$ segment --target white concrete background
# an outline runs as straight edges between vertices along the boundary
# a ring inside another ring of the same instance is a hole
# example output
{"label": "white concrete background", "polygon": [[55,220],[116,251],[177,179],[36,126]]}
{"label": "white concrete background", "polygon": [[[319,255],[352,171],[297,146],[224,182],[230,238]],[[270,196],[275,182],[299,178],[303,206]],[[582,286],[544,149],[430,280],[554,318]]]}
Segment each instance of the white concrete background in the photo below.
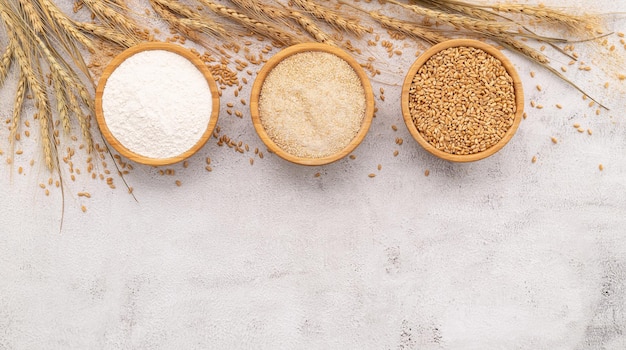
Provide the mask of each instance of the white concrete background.
{"label": "white concrete background", "polygon": [[[59,233],[62,202],[59,190],[46,197],[37,185],[49,177],[39,163],[20,177],[7,166],[4,153],[0,176],[0,349],[577,349],[626,349],[626,136],[624,83],[604,74],[601,65],[610,73],[626,69],[619,57],[626,51],[619,45],[614,56],[601,55],[596,48],[585,57],[594,61],[592,72],[570,76],[612,108],[597,117],[580,94],[538,67],[509,53],[525,83],[528,116],[509,145],[493,157],[471,164],[453,164],[431,157],[411,139],[399,112],[399,85],[413,57],[409,47],[401,59],[385,66],[383,48],[369,49],[382,58],[378,65],[386,74],[373,82],[375,92],[384,85],[386,98],[363,144],[354,153],[358,158],[316,168],[296,166],[270,155],[250,166],[247,157],[209,142],[185,169],[177,164],[175,177],[159,176],[154,168],[139,165],[126,179],[134,187],[138,203],[125,193],[119,181],[116,191],[83,176],[66,184],[65,219]],[[220,114],[222,131],[255,147],[262,145],[249,121]],[[546,4],[592,7],[601,12],[626,12],[625,1],[550,1]],[[25,155],[16,161],[26,163],[38,152],[32,140],[24,143]],[[0,92],[1,120],[9,113],[8,87]],[[608,21],[609,30],[626,31],[626,20]],[[575,131],[573,122],[594,130],[592,137]],[[204,172],[204,157],[212,156],[214,172]],[[530,99],[546,106],[541,110],[529,108]],[[76,197],[83,189],[92,193],[92,199]],[[405,138],[402,147],[394,143],[395,137]],[[611,89],[601,88],[605,80],[611,82]],[[67,9],[71,1],[56,1]],[[552,135],[560,140],[555,146],[549,139]]]}

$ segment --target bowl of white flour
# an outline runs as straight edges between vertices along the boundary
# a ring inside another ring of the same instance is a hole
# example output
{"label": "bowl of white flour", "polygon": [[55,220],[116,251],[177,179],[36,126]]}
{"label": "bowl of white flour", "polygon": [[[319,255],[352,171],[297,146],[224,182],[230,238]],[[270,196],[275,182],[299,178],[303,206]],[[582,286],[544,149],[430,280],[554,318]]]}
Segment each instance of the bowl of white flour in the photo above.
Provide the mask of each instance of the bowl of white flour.
{"label": "bowl of white flour", "polygon": [[96,90],[96,116],[98,124],[107,142],[122,155],[135,162],[151,165],[169,165],[186,159],[202,148],[211,135],[216,125],[219,112],[219,96],[215,81],[205,64],[189,50],[177,45],[166,43],[146,43],[129,48],[114,58],[104,71]]}

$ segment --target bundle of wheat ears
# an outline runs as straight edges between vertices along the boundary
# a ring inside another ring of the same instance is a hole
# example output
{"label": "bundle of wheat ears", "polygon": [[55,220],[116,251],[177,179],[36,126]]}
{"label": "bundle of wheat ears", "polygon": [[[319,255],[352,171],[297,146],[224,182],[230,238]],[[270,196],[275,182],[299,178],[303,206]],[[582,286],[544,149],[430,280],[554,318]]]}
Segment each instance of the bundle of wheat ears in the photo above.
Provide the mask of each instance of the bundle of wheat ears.
{"label": "bundle of wheat ears", "polygon": [[[489,40],[517,52],[542,66],[579,90],[577,86],[550,65],[550,59],[532,43],[544,43],[554,48],[556,52],[576,59],[566,48],[572,40],[585,41],[601,36],[599,17],[574,14],[544,6],[447,0],[391,0],[368,4],[351,0],[318,1],[308,0],[273,1],[237,0],[222,2],[207,0],[180,1],[176,0],[146,0],[156,15],[186,40],[190,40],[221,56],[219,65],[228,65],[236,53],[226,53],[220,47],[236,47],[249,36],[268,38],[276,46],[285,46],[308,41],[315,41],[342,47],[359,54],[350,41],[368,40],[378,26],[428,44],[435,44],[453,37],[471,37]],[[32,119],[38,121],[41,148],[46,167],[52,172],[59,167],[59,150],[64,148],[64,135],[69,135],[73,129],[79,130],[86,152],[93,152],[95,132],[91,121],[94,113],[93,88],[96,83],[86,61],[101,48],[95,43],[105,43],[122,49],[154,38],[135,19],[138,15],[130,11],[124,0],[83,0],[74,2],[74,11],[91,11],[92,22],[77,22],[72,15],[61,11],[52,0],[2,0],[0,4],[0,24],[8,40],[0,57],[0,89],[11,69],[18,77],[8,135],[12,152],[18,139],[25,101],[32,97],[36,111]],[[537,33],[546,31],[567,33],[568,39],[549,37]],[[222,84],[233,80],[220,77]]]}

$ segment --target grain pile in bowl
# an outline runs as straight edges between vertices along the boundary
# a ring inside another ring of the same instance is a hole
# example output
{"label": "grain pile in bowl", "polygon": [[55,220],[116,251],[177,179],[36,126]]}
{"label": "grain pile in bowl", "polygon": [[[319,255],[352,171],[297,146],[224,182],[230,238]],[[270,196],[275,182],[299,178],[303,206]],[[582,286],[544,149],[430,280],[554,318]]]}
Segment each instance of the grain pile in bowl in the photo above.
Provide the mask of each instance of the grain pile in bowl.
{"label": "grain pile in bowl", "polygon": [[318,51],[299,52],[286,58],[274,67],[267,76],[261,88],[259,102],[259,116],[262,125],[271,140],[284,151],[294,156],[305,158],[321,158],[333,155],[348,146],[358,133],[365,117],[366,103],[365,91],[360,79],[349,63],[334,54]]}
{"label": "grain pile in bowl", "polygon": [[455,155],[467,155],[482,152],[493,146],[501,140],[514,122],[516,110],[515,93],[513,80],[500,60],[479,48],[461,46],[448,48],[431,56],[415,74],[409,92],[409,109],[412,121],[423,138],[438,150]]}

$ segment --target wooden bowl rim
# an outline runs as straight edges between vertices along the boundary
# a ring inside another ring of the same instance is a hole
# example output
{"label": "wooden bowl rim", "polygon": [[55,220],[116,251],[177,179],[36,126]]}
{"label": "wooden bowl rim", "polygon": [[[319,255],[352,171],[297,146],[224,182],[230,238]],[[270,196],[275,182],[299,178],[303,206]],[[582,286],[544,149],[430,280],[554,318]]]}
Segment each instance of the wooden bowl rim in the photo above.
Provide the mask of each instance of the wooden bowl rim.
{"label": "wooden bowl rim", "polygon": [[[430,153],[438,157],[449,161],[458,162],[471,162],[486,158],[494,154],[507,144],[516,132],[521,121],[523,113],[524,101],[524,97],[522,83],[520,77],[515,68],[506,56],[497,48],[481,41],[470,39],[452,39],[433,46],[417,58],[410,68],[405,78],[402,89],[401,100],[402,113],[406,125],[414,139],[426,150]],[[515,95],[516,111],[513,123],[499,142],[484,151],[468,155],[457,155],[448,153],[440,150],[431,145],[427,140],[422,137],[412,120],[409,108],[409,92],[413,78],[417,72],[423,65],[427,61],[435,54],[450,47],[472,47],[481,49],[501,61],[503,66],[511,77],[513,81],[513,86]]]}
{"label": "wooden bowl rim", "polygon": [[[311,166],[325,165],[336,161],[350,154],[362,141],[366,135],[370,127],[374,112],[374,97],[371,85],[366,73],[357,61],[350,55],[346,52],[336,47],[325,44],[317,43],[304,43],[291,46],[282,50],[268,60],[258,73],[253,85],[251,92],[250,109],[252,121],[255,129],[257,133],[268,149],[282,158],[296,164]],[[286,152],[275,143],[267,134],[260,120],[259,104],[260,94],[265,80],[268,74],[281,62],[285,59],[293,55],[304,52],[310,52],[312,51],[323,52],[333,54],[347,62],[353,69],[359,78],[364,89],[365,95],[366,107],[362,124],[356,136],[352,139],[348,145],[338,152],[329,156],[318,158],[310,158],[298,157]]]}
{"label": "wooden bowl rim", "polygon": [[[219,115],[219,97],[217,85],[211,73],[204,63],[188,49],[182,46],[170,43],[154,42],[142,43],[131,47],[118,54],[107,66],[104,70],[97,86],[95,96],[95,110],[97,123],[106,141],[118,152],[123,156],[135,162],[148,165],[159,166],[170,165],[181,161],[191,156],[203,147],[212,135],[214,129],[217,124]],[[205,131],[196,143],[189,149],[178,156],[167,158],[149,158],[136,153],[130,150],[117,140],[108,127],[105,118],[102,107],[102,99],[105,87],[108,79],[111,75],[125,60],[134,55],[142,52],[152,50],[162,50],[171,52],[179,55],[189,60],[203,74],[210,88],[212,100],[212,109],[209,122]]]}

